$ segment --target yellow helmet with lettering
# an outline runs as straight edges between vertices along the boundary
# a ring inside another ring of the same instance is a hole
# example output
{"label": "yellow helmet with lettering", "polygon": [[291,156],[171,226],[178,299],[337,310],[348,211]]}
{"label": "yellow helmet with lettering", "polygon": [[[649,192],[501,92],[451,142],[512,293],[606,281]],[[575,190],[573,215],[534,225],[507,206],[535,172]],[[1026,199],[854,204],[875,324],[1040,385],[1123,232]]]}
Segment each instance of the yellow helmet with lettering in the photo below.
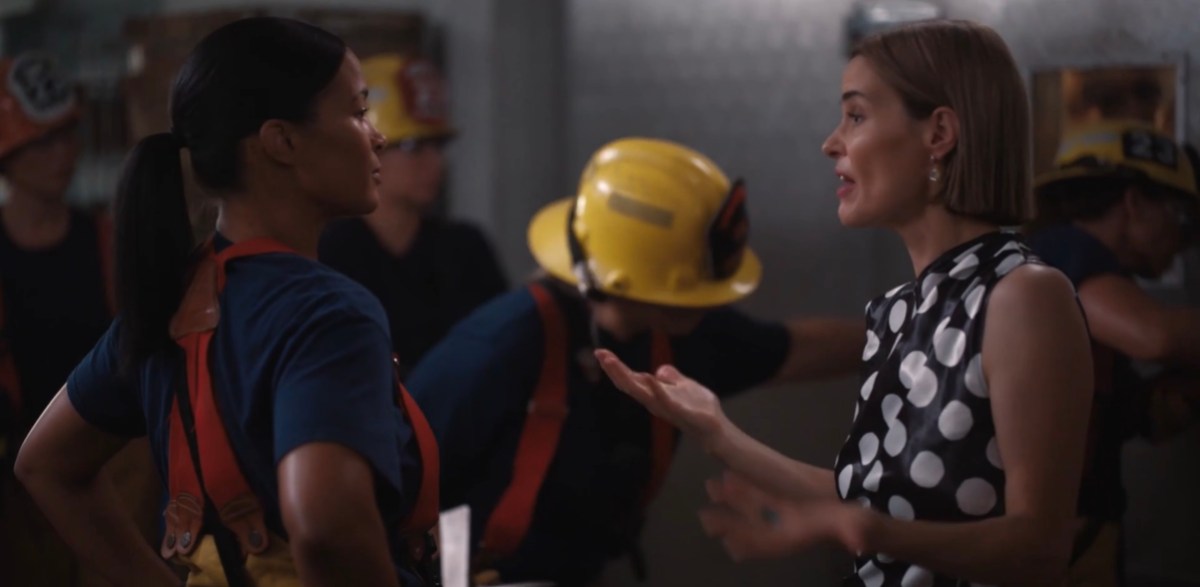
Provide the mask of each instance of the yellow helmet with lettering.
{"label": "yellow helmet with lettering", "polygon": [[754,292],[763,272],[759,258],[747,245],[749,230],[744,182],[731,182],[716,164],[698,151],[669,141],[644,138],[624,138],[604,146],[593,155],[582,175],[576,196],[552,203],[536,214],[528,229],[528,243],[537,263],[554,277],[594,292],[657,305],[694,308],[716,307],[734,302]]}
{"label": "yellow helmet with lettering", "polygon": [[1108,178],[1147,182],[1190,198],[1200,198],[1192,162],[1176,141],[1147,123],[1128,120],[1105,120],[1083,126],[1063,136],[1055,163],[1055,169],[1037,176],[1035,186],[1040,195],[1047,195],[1060,188],[1078,180]]}
{"label": "yellow helmet with lettering", "polygon": [[363,75],[369,91],[369,104],[368,119],[386,138],[389,144],[408,140],[452,137],[456,131],[450,126],[447,89],[444,79],[435,66],[427,60],[395,54],[380,54],[361,61]]}

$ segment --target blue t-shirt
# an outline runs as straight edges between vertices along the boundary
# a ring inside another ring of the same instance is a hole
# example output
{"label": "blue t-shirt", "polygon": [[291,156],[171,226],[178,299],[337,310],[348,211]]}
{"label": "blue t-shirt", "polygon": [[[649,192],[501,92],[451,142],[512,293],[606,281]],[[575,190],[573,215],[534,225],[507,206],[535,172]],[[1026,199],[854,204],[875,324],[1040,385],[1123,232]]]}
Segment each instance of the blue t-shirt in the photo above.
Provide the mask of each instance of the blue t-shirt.
{"label": "blue t-shirt", "polygon": [[[215,399],[241,471],[262,505],[269,530],[286,538],[280,512],[277,465],[290,451],[312,442],[336,442],[362,455],[375,469],[378,506],[391,535],[393,557],[400,569],[404,545],[397,537],[400,518],[412,509],[420,478],[420,459],[412,432],[398,407],[387,322],[378,300],[361,286],[337,272],[299,254],[266,254],[231,260],[227,265],[227,285],[219,297],[221,319],[210,346],[210,367]],[[180,352],[164,352],[150,358],[128,379],[118,376],[118,319],[67,380],[68,394],[74,408],[92,425],[116,435],[131,437],[148,435],[159,471],[166,479],[170,412],[179,371],[183,366]],[[229,243],[218,236],[218,248]],[[408,581],[418,580],[401,569]]]}
{"label": "blue t-shirt", "polygon": [[[539,496],[530,530],[516,553],[494,565],[505,581],[552,580],[562,586],[583,585],[599,574],[607,561],[628,551],[641,529],[643,493],[651,474],[651,420],[648,411],[613,386],[591,361],[586,307],[579,297],[548,283],[569,328],[570,348],[556,349],[568,363],[569,414]],[[535,301],[526,287],[494,299],[464,320],[415,367],[406,383],[438,436],[442,454],[442,506],[469,503],[472,510],[472,540],[477,544],[502,491],[509,485],[516,446],[524,424],[528,402],[540,376],[545,348],[542,322]],[[790,338],[783,324],[758,322],[730,308],[711,311],[692,335],[672,340],[674,365],[722,396],[763,383],[777,374],[790,348]],[[647,334],[623,345],[601,333],[601,342],[636,370],[650,370],[652,342]]]}
{"label": "blue t-shirt", "polygon": [[[1093,339],[1096,391],[1093,398],[1092,413],[1084,475],[1079,498],[1079,513],[1090,518],[1118,522],[1124,514],[1126,502],[1121,475],[1121,457],[1123,444],[1141,431],[1145,425],[1144,394],[1140,394],[1141,382],[1128,357]],[[1031,235],[1027,240],[1040,258],[1066,275],[1078,289],[1091,279],[1103,275],[1114,275],[1131,279],[1128,272],[1122,269],[1116,255],[1103,243],[1085,231],[1071,224],[1061,224],[1045,228]]]}

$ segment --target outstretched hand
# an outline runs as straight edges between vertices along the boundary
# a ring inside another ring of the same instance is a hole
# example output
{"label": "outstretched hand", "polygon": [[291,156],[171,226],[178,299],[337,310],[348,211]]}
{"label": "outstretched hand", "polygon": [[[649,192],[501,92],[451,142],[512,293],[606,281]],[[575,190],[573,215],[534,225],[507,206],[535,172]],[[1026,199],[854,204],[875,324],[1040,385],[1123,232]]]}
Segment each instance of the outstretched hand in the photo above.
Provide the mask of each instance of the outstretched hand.
{"label": "outstretched hand", "polygon": [[728,472],[720,478],[709,480],[706,485],[712,505],[699,513],[702,525],[709,536],[720,540],[730,557],[736,561],[783,557],[825,542],[835,542],[853,552],[862,549],[866,511],[834,499],[821,498],[802,501],[790,500],[769,494],[738,475]]}
{"label": "outstretched hand", "polygon": [[718,398],[712,391],[668,365],[659,368],[655,374],[633,371],[614,354],[606,350],[597,350],[595,354],[602,368],[616,386],[642,404],[653,414],[668,421],[685,432],[700,436],[702,440],[707,440],[720,432],[726,420]]}

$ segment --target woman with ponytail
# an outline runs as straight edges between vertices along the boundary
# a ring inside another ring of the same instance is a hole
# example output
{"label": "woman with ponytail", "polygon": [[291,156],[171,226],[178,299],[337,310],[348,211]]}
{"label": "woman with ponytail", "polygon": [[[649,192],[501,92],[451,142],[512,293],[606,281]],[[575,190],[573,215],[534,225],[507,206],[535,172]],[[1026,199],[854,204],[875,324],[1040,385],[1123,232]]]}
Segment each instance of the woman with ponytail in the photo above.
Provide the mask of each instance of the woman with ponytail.
{"label": "woman with ponytail", "polygon": [[[117,319],[46,409],[18,457],[16,471],[61,535],[86,563],[117,584],[176,585],[180,579],[160,556],[188,570],[188,585],[422,585],[421,566],[430,553],[426,532],[436,517],[437,454],[424,418],[395,380],[386,318],[378,301],[364,288],[314,261],[321,229],[334,217],[369,213],[377,204],[378,152],[386,141],[365,118],[367,98],[358,60],[339,38],[321,29],[287,19],[251,18],[219,28],[193,49],[170,94],[171,130],[142,139],[127,160],[116,203]],[[159,553],[145,547],[96,474],[129,439],[147,435],[170,495]],[[196,247],[184,199],[181,154],[185,149],[199,185],[219,203],[216,235]]]}

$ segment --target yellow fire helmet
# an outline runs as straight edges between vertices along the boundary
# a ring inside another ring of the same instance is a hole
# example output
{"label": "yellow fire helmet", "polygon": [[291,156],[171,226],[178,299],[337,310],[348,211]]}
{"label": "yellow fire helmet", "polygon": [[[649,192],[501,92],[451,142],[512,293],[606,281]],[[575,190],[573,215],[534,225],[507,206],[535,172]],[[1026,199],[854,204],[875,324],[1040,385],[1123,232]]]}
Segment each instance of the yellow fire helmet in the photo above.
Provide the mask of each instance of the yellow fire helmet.
{"label": "yellow fire helmet", "polygon": [[380,54],[361,61],[363,75],[369,90],[369,104],[368,119],[386,138],[389,144],[408,140],[452,137],[456,131],[450,126],[447,89],[444,79],[433,64],[423,59],[391,54]]}
{"label": "yellow fire helmet", "polygon": [[594,154],[584,170],[576,196],[549,204],[535,215],[528,229],[528,244],[538,264],[555,277],[589,291],[652,304],[675,307],[700,308],[721,306],[742,299],[757,288],[763,271],[759,257],[747,247],[749,229],[744,184],[739,180],[732,183],[715,163],[701,153],[670,141],[642,138],[624,138],[606,145]]}
{"label": "yellow fire helmet", "polygon": [[1083,126],[1063,137],[1055,162],[1055,169],[1037,176],[1035,186],[1040,195],[1046,195],[1077,180],[1107,178],[1148,182],[1192,198],[1200,198],[1192,163],[1177,142],[1146,123],[1127,120],[1106,120]]}

